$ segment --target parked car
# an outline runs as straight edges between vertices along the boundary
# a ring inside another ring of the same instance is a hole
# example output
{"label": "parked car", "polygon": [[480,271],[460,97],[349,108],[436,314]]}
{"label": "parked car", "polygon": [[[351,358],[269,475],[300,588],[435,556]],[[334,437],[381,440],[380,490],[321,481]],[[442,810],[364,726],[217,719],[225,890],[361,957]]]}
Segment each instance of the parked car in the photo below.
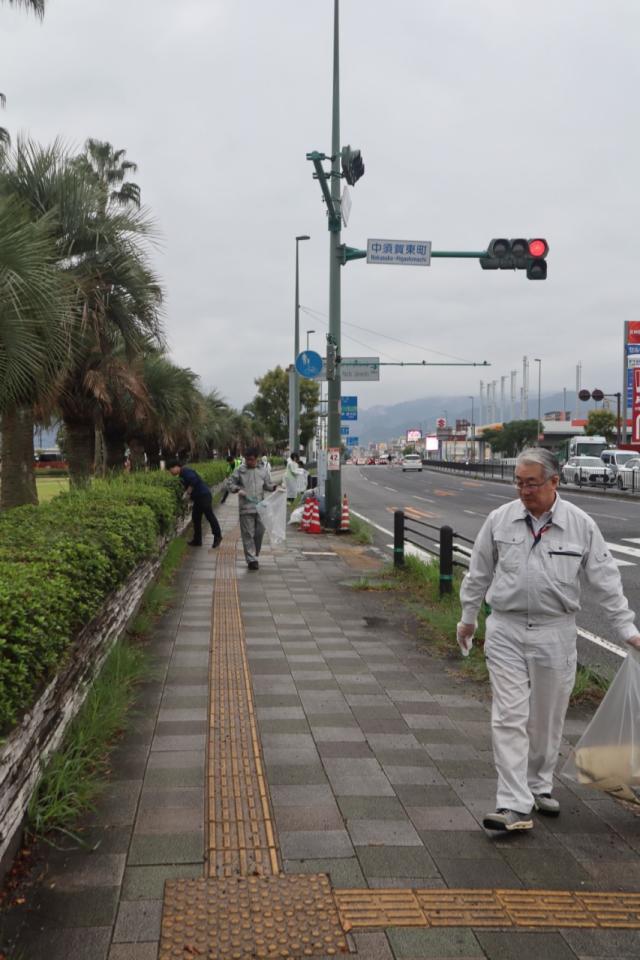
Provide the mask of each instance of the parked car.
{"label": "parked car", "polygon": [[417,470],[422,471],[423,467],[422,458],[417,454],[408,454],[403,457],[402,462],[402,469],[404,473],[407,470]]}
{"label": "parked car", "polygon": [[601,452],[600,457],[603,463],[612,468],[615,477],[618,472],[629,460],[634,459],[638,456],[634,451],[613,449],[608,449]]}
{"label": "parked car", "polygon": [[616,483],[619,489],[627,489],[640,490],[640,456],[635,456],[627,459],[625,463],[619,466],[616,478]]}
{"label": "parked car", "polygon": [[563,465],[561,473],[561,483],[567,483],[572,482],[578,484],[590,483],[594,485],[599,484],[606,486],[612,485],[615,481],[615,474],[612,468],[605,464],[599,457],[577,456],[571,458]]}

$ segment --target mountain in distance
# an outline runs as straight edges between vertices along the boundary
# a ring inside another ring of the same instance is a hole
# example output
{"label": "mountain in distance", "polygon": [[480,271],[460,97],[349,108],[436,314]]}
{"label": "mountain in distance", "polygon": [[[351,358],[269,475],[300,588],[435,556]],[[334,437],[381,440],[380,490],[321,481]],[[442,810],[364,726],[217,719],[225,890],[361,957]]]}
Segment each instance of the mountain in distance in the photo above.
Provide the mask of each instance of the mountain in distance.
{"label": "mountain in distance", "polygon": [[[389,405],[378,405],[358,411],[357,434],[362,445],[366,445],[372,442],[387,442],[398,439],[410,429],[420,429],[423,434],[435,433],[437,418],[445,417],[448,425],[455,426],[456,419],[466,419],[471,421],[471,401],[466,397],[438,395]],[[543,393],[541,397],[541,413],[562,410],[564,397],[563,390],[553,393]],[[537,417],[537,393],[529,392],[528,418]],[[575,391],[566,390],[566,409],[575,415]],[[476,395],[473,414],[476,425],[481,425],[479,399]],[[593,408],[593,403],[580,403],[580,416],[586,417],[588,409]],[[514,419],[521,419],[520,400],[515,402]],[[510,419],[510,399],[506,397],[504,419]],[[497,420],[500,420],[500,401],[497,397]],[[356,434],[356,424],[351,424],[351,433]],[[486,400],[484,421],[487,422]],[[615,403],[612,408],[615,413]]]}

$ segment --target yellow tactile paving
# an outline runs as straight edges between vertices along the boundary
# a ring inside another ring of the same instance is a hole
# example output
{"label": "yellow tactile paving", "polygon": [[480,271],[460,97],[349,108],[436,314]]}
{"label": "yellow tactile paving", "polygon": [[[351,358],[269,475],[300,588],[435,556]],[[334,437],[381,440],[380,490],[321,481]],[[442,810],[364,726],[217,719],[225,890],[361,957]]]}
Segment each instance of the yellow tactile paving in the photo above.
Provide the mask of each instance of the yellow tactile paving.
{"label": "yellow tactile paving", "polygon": [[218,555],[213,599],[210,692],[210,728],[208,762],[208,876],[213,877],[277,875],[281,870],[262,759],[238,596],[235,562],[238,531],[226,537]]}
{"label": "yellow tactile paving", "polygon": [[343,889],[333,891],[344,931],[402,926],[413,927],[519,927],[555,929],[573,927],[600,928],[640,928],[640,893],[588,893],[567,891],[450,889],[446,890],[406,889],[350,890]]}
{"label": "yellow tactile paving", "polygon": [[189,880],[179,880],[167,882],[159,960],[185,960],[196,956],[210,960],[255,960],[259,958],[300,958],[317,955],[338,956],[349,952],[349,947],[338,916],[327,877],[320,875],[280,875],[282,876]]}

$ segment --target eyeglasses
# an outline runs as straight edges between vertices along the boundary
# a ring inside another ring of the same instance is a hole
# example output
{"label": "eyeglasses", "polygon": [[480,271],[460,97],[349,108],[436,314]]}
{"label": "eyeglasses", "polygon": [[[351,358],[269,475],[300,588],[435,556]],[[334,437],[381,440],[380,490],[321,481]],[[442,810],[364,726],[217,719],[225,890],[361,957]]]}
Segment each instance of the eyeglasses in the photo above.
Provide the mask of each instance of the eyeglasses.
{"label": "eyeglasses", "polygon": [[529,490],[538,488],[542,486],[547,483],[550,478],[548,478],[540,482],[530,481],[514,480],[514,486],[518,489],[525,489]]}

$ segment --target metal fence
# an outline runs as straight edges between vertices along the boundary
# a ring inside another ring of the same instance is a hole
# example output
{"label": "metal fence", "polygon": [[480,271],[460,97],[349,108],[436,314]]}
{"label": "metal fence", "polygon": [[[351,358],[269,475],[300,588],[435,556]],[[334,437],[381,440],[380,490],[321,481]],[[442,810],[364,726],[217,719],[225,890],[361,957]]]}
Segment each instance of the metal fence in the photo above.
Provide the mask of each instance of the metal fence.
{"label": "metal fence", "polygon": [[405,560],[405,542],[439,557],[439,585],[440,595],[452,593],[453,565],[467,566],[474,541],[458,534],[448,525],[438,526],[408,515],[402,510],[395,510],[394,515],[394,567],[403,567]]}
{"label": "metal fence", "polygon": [[[467,475],[513,483],[515,478],[515,464],[511,462],[492,461],[479,463],[438,460],[429,459],[424,461],[424,465],[447,473]],[[576,486],[580,489],[584,488],[607,491],[621,491],[628,494],[635,495],[640,495],[640,473],[636,471],[629,471],[629,476],[622,470],[612,484],[607,485],[602,483],[593,483],[587,479],[583,480],[580,475],[578,482],[567,482],[561,481],[563,486],[569,488]]]}

